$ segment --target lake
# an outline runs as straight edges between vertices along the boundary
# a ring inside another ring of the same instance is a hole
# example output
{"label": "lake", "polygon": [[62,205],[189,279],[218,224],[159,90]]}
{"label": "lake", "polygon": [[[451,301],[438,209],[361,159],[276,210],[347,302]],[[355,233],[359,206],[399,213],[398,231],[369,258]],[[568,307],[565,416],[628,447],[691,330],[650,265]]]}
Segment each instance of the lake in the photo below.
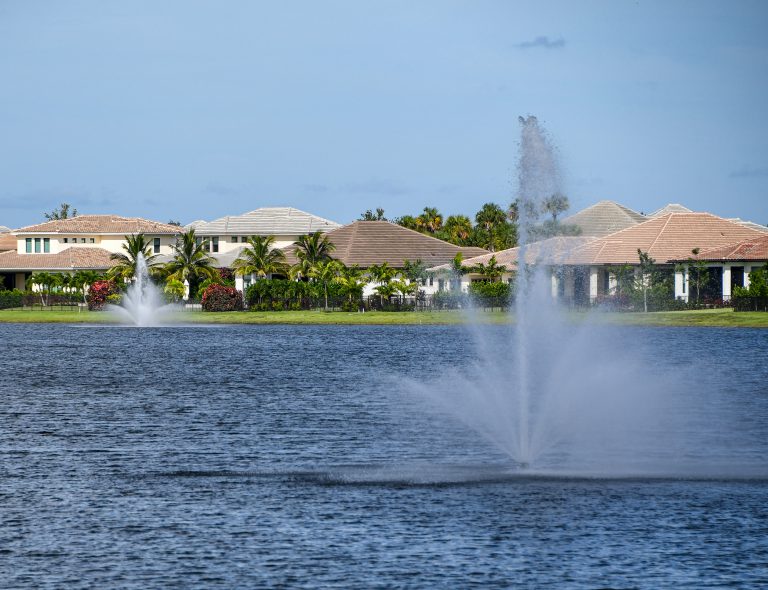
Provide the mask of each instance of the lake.
{"label": "lake", "polygon": [[[632,455],[674,454],[658,473],[558,471],[558,462],[594,425],[554,450],[545,471],[522,472],[501,448],[452,408],[435,407],[435,399],[489,348],[478,340],[504,345],[505,328],[488,326],[475,331],[459,326],[237,326],[146,328],[0,324],[4,347],[0,415],[0,582],[3,588],[376,587],[687,588],[768,586],[768,330],[602,327],[597,338],[620,344],[648,378],[622,380],[623,370],[605,374],[618,391],[646,386],[649,399],[673,400],[656,423],[676,426],[669,435],[627,434],[628,447],[612,457],[613,465],[631,463]],[[602,421],[605,431],[622,437],[621,415]],[[616,366],[596,352],[591,375]],[[590,453],[617,438],[588,439]],[[582,404],[579,417],[592,413]]]}

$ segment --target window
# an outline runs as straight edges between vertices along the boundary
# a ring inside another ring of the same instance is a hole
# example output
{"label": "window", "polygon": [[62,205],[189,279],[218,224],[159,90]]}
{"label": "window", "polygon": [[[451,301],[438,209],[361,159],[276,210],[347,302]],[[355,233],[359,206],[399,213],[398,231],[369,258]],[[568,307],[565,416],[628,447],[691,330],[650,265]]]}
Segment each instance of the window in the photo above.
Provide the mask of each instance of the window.
{"label": "window", "polygon": [[685,294],[686,292],[686,286],[687,280],[686,271],[683,271],[682,274],[682,293]]}
{"label": "window", "polygon": [[86,238],[82,237],[84,238],[81,238],[81,243],[86,243]]}
{"label": "window", "polygon": [[50,238],[44,238],[43,241],[43,252],[46,253],[50,253]]}
{"label": "window", "polygon": [[159,237],[155,237],[153,240],[153,253],[155,254],[159,254],[160,252],[160,243],[161,241]]}
{"label": "window", "polygon": [[25,248],[26,253],[32,253],[32,238],[26,238],[25,242],[26,244],[26,250]]}
{"label": "window", "polygon": [[90,243],[95,243],[95,238],[91,238],[89,239]]}
{"label": "window", "polygon": [[445,286],[445,282],[444,279],[438,279],[438,289],[439,291],[443,291]]}
{"label": "window", "polygon": [[41,251],[41,238],[34,238],[34,252],[36,253],[40,253]]}
{"label": "window", "polygon": [[212,251],[216,253],[219,252],[219,236],[218,238],[217,236],[212,238]]}
{"label": "window", "polygon": [[63,243],[68,243],[68,238],[66,237],[63,238]]}
{"label": "window", "polygon": [[429,286],[433,286],[434,282],[434,278],[433,276],[429,276]]}
{"label": "window", "polygon": [[232,243],[237,243],[238,241],[238,236],[232,236]]}

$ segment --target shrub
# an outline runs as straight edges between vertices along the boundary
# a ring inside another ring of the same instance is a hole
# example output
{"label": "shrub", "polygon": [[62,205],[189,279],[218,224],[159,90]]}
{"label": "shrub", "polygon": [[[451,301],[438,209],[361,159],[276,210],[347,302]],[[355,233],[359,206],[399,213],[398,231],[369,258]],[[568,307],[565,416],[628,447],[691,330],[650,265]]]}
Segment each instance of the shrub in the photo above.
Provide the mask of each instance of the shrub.
{"label": "shrub", "polygon": [[105,305],[108,301],[109,296],[118,294],[119,291],[114,281],[108,280],[104,281],[95,281],[90,287],[87,296],[88,309],[92,311],[99,311],[103,310]]}
{"label": "shrub", "polygon": [[495,282],[477,281],[469,284],[469,294],[472,301],[475,305],[482,307],[488,307],[492,308],[497,307],[504,308],[508,307],[510,303],[512,290],[510,284],[505,282]]}
{"label": "shrub", "polygon": [[24,293],[21,291],[15,289],[13,290],[4,290],[0,291],[0,309],[16,308],[22,306],[22,300]]}
{"label": "shrub", "polygon": [[241,293],[233,287],[213,283],[203,292],[202,301],[202,307],[203,311],[215,312],[230,311],[239,311],[243,309],[243,301]]}
{"label": "shrub", "polygon": [[432,304],[435,309],[458,309],[466,306],[467,300],[467,295],[461,291],[455,290],[449,291],[438,291],[432,295]]}

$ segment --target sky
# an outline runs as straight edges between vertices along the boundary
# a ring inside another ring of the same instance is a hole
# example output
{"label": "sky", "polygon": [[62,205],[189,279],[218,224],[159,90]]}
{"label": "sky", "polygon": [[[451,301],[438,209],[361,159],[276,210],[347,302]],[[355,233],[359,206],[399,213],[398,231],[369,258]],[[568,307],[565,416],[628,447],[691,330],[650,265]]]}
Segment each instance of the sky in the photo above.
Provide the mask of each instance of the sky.
{"label": "sky", "polygon": [[291,206],[346,224],[368,209],[384,208],[388,218],[418,213],[427,205],[444,213],[473,215],[487,201],[508,205],[517,194],[521,116],[536,115],[554,145],[572,212],[607,198],[647,214],[669,203],[768,225],[768,1],[525,1],[503,0],[256,1],[134,0],[129,2],[0,0],[0,225],[17,227],[42,221],[43,213],[66,201],[83,213],[110,213],[166,221],[209,220],[266,206]]}

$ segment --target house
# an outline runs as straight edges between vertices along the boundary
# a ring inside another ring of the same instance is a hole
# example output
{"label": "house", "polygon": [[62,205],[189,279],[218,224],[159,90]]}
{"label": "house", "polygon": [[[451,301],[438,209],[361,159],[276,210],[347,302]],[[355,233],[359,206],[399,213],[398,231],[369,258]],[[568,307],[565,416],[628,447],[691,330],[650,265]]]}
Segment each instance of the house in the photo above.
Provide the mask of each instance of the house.
{"label": "house", "polygon": [[[326,237],[335,247],[332,257],[349,266],[356,266],[365,269],[385,263],[398,270],[403,270],[406,261],[414,262],[419,260],[428,267],[449,263],[460,253],[465,259],[488,253],[485,249],[474,247],[458,246],[387,221],[357,221],[328,232]],[[422,281],[421,289],[428,293],[436,292],[442,286],[431,277]],[[298,262],[294,246],[284,249],[289,265]],[[363,295],[372,295],[375,285],[367,285]]]}
{"label": "house", "polygon": [[72,218],[50,221],[17,229],[10,232],[15,243],[13,249],[0,253],[0,279],[5,289],[25,289],[27,279],[32,273],[41,271],[67,273],[83,270],[107,271],[113,264],[109,258],[112,253],[121,252],[126,235],[143,233],[150,243],[153,253],[169,257],[181,227],[135,217],[125,217],[114,215],[81,215]]}
{"label": "house", "polygon": [[[557,289],[567,298],[583,303],[614,292],[616,285],[615,269],[624,265],[629,265],[639,272],[638,250],[648,254],[662,268],[674,274],[675,298],[687,299],[689,290],[688,275],[681,263],[693,257],[695,251],[701,253],[765,236],[763,232],[709,213],[691,212],[672,212],[643,222],[579,246],[568,253],[562,262],[564,272],[559,275],[564,284]],[[723,299],[730,296],[730,278],[722,271],[723,265],[716,265],[712,267],[722,273],[712,278],[721,282]]]}
{"label": "house", "polygon": [[602,237],[641,223],[647,220],[644,215],[617,203],[607,200],[603,200],[572,215],[563,219],[561,224],[579,227],[582,236]]}
{"label": "house", "polygon": [[[725,302],[730,299],[735,286],[749,287],[749,273],[753,270],[763,267],[768,261],[768,235],[762,232],[762,236],[752,237],[746,240],[724,246],[703,250],[689,258],[672,260],[680,265],[690,265],[691,260],[705,264],[707,268],[715,270],[721,277],[722,285],[722,298]],[[681,293],[675,293],[678,298],[688,301],[689,289],[683,288]],[[684,279],[687,283],[687,275]],[[687,269],[682,272],[690,271]]]}
{"label": "house", "polygon": [[[441,280],[441,285],[453,290],[460,289],[466,293],[469,289],[469,285],[474,282],[488,280],[474,268],[480,265],[488,265],[493,257],[497,265],[506,267],[500,278],[504,281],[511,282],[518,270],[521,247],[512,248],[493,253],[488,253],[463,260],[463,265],[464,270],[460,277],[455,277],[451,265],[445,264],[429,268],[428,272]],[[527,265],[544,265],[550,267],[558,267],[569,251],[598,238],[587,236],[558,236],[531,243],[525,249],[525,260]]]}
{"label": "house", "polygon": [[205,240],[207,249],[218,261],[219,267],[230,267],[245,246],[248,236],[267,236],[271,235],[275,237],[275,247],[284,248],[291,245],[301,236],[319,231],[324,233],[340,227],[340,224],[291,207],[263,207],[235,216],[227,216],[208,222],[199,220],[186,225],[185,229],[195,229],[195,233],[201,241]]}

